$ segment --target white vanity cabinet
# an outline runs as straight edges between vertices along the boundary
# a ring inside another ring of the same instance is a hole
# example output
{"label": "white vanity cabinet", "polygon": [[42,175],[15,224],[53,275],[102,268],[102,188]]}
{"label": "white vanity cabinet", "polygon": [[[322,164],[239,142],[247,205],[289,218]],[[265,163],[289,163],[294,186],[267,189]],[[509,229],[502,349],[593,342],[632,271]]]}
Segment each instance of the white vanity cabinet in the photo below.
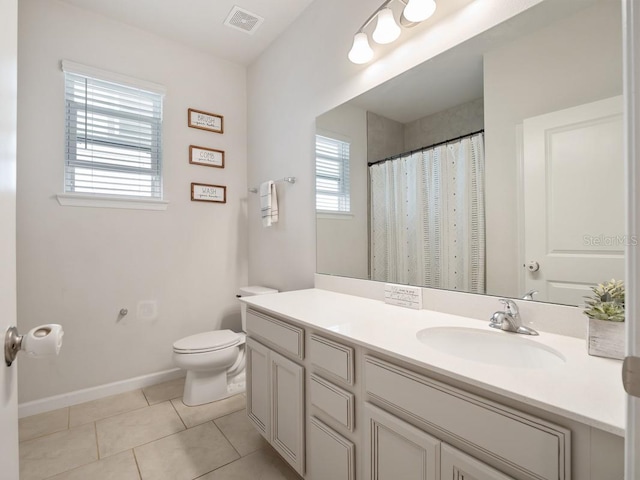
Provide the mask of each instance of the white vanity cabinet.
{"label": "white vanity cabinet", "polygon": [[305,462],[305,425],[304,367],[275,350],[302,358],[303,354],[302,348],[304,331],[300,328],[249,310],[247,320],[247,331],[249,335],[246,341],[247,361],[247,416],[265,438],[298,473],[304,476]]}
{"label": "white vanity cabinet", "polygon": [[[437,373],[370,345],[316,324],[299,313],[279,317],[274,307],[267,313],[250,307],[247,319],[247,414],[258,430],[305,480],[554,480],[622,478],[623,439],[588,425],[497,395],[449,378],[442,370]],[[314,311],[308,318],[318,317]]]}

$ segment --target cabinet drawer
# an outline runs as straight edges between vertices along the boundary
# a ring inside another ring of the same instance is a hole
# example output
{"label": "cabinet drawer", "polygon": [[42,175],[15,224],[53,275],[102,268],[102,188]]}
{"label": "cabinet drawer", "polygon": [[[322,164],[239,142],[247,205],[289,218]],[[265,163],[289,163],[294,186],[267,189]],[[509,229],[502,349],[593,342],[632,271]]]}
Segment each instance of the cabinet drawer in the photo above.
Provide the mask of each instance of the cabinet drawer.
{"label": "cabinet drawer", "polygon": [[557,480],[570,480],[570,431],[547,422],[465,392],[372,357],[365,356],[365,389],[372,399],[383,405],[399,410],[404,414],[440,433],[460,441],[532,479]]}
{"label": "cabinet drawer", "polygon": [[311,404],[331,417],[349,430],[353,432],[354,424],[354,395],[338,387],[316,375],[312,374],[310,377],[310,398]]}
{"label": "cabinet drawer", "polygon": [[310,417],[309,428],[309,460],[308,471],[311,479],[351,480],[355,480],[355,447],[353,443],[346,439],[314,417]]}
{"label": "cabinet drawer", "polygon": [[309,356],[313,365],[343,381],[349,385],[353,385],[354,381],[354,349],[312,333],[309,343]]}
{"label": "cabinet drawer", "polygon": [[303,347],[304,341],[304,330],[300,328],[253,310],[247,310],[247,330],[250,335],[256,335],[279,349],[296,357],[301,360],[304,358],[304,351]]}

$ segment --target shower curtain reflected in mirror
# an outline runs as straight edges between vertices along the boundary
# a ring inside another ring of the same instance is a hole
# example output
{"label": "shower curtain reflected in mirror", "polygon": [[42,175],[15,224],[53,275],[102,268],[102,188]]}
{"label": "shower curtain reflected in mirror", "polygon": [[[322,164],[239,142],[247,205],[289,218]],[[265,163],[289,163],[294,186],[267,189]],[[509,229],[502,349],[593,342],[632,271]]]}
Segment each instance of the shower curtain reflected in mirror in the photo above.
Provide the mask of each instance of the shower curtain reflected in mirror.
{"label": "shower curtain reflected in mirror", "polygon": [[484,137],[482,132],[457,140],[373,164],[369,167],[370,183],[370,267],[372,279],[392,283],[419,285],[485,294],[485,213],[484,190]]}

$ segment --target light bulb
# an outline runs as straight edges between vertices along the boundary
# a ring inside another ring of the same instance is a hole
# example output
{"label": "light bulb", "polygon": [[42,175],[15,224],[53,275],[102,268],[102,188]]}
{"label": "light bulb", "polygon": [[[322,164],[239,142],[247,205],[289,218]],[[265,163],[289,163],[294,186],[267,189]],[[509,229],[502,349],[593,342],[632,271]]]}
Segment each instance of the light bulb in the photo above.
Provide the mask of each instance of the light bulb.
{"label": "light bulb", "polygon": [[348,55],[350,61],[356,64],[363,64],[369,62],[373,57],[373,51],[369,45],[368,38],[366,34],[362,32],[355,34],[353,45]]}
{"label": "light bulb", "polygon": [[401,29],[395,21],[392,10],[387,7],[380,11],[377,16],[377,24],[372,36],[374,41],[380,44],[387,44],[392,42],[398,38],[401,32]]}
{"label": "light bulb", "polygon": [[403,15],[405,19],[411,22],[421,22],[432,16],[436,9],[436,4],[434,0],[409,0],[403,12]]}

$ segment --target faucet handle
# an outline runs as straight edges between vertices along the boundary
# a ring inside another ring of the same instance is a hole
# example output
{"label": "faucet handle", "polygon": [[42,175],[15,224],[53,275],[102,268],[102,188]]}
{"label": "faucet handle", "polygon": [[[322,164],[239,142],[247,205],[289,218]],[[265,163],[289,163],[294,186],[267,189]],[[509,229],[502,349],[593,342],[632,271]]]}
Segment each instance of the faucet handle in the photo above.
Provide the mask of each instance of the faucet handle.
{"label": "faucet handle", "polygon": [[517,305],[513,300],[509,299],[502,298],[498,301],[504,305],[506,313],[510,314],[510,315],[514,316],[519,314],[519,310]]}

